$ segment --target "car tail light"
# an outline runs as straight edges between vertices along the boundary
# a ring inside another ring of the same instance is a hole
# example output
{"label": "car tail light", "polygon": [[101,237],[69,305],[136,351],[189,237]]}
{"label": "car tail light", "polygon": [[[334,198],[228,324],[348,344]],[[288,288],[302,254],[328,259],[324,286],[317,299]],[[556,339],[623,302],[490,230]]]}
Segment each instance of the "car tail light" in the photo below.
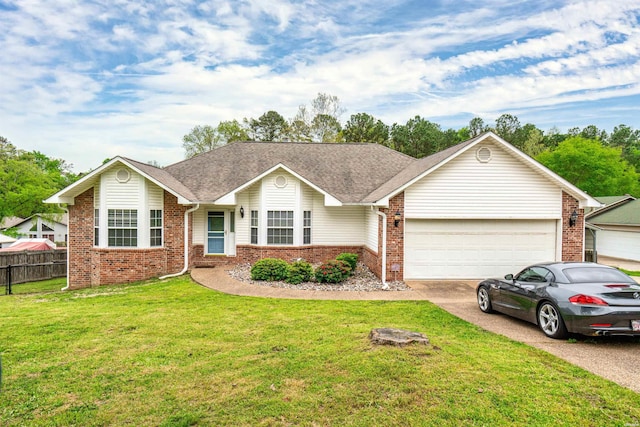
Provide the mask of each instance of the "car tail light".
{"label": "car tail light", "polygon": [[574,304],[585,305],[609,305],[605,301],[597,297],[587,295],[579,294],[580,295],[575,295],[569,298],[569,301]]}
{"label": "car tail light", "polygon": [[607,328],[612,326],[612,324],[604,323],[602,324],[592,324],[589,326],[596,328]]}

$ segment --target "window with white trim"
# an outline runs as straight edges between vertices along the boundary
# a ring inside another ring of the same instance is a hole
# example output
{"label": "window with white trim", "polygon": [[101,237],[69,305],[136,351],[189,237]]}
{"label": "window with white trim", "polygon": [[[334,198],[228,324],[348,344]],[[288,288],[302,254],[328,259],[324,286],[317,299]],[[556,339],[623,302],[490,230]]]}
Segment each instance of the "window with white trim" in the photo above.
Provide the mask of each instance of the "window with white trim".
{"label": "window with white trim", "polygon": [[162,246],[162,210],[150,210],[150,246],[155,247]]}
{"label": "window with white trim", "polygon": [[133,209],[109,209],[108,212],[107,222],[108,230],[108,247],[137,247],[137,210]]}
{"label": "window with white trim", "polygon": [[311,211],[304,211],[303,214],[303,244],[307,245],[312,243],[311,242]]}
{"label": "window with white trim", "polygon": [[293,211],[267,211],[267,244],[284,245],[293,245],[294,229],[294,220],[293,222],[294,215]]}
{"label": "window with white trim", "polygon": [[258,244],[258,211],[256,210],[251,210],[250,217],[250,232],[251,244]]}
{"label": "window with white trim", "polygon": [[99,236],[100,232],[99,215],[99,209],[94,209],[94,244],[95,246],[99,246]]}

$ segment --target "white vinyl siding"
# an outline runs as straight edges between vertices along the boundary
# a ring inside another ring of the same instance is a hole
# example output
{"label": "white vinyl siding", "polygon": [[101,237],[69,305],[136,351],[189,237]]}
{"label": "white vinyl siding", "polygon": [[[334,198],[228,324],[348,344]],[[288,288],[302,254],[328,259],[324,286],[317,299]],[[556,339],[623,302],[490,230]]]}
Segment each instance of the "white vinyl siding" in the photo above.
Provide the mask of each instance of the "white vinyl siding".
{"label": "white vinyl siding", "polygon": [[365,219],[370,207],[356,206],[330,207],[324,207],[324,195],[317,193],[314,199],[313,220],[313,245],[363,245],[365,241],[366,220]]}
{"label": "white vinyl siding", "polygon": [[627,231],[597,230],[596,236],[597,251],[598,255],[624,259],[640,261],[640,232]]}
{"label": "white vinyl siding", "polygon": [[490,277],[501,277],[508,273],[515,273],[530,264],[547,261],[554,261],[558,258],[557,251],[557,220],[419,220],[411,219],[406,221],[405,238],[405,279],[480,279]]}
{"label": "white vinyl siding", "polygon": [[[112,168],[106,171],[101,175],[99,185],[94,186],[94,208],[99,210],[97,214],[98,221],[96,234],[94,238],[100,247],[122,246],[122,244],[129,247],[147,248],[151,246],[151,211],[164,211],[164,190],[150,181],[146,180],[142,175],[120,164],[115,164]],[[109,211],[115,212],[136,211],[135,234],[132,227],[117,227],[121,231],[108,231],[115,228],[109,225]]]}
{"label": "white vinyl siding", "polygon": [[378,237],[379,217],[376,212],[369,209],[366,215],[366,238],[365,245],[370,249],[377,253],[378,249]]}
{"label": "white vinyl siding", "polygon": [[[560,219],[562,210],[562,194],[560,189],[526,164],[518,160],[498,146],[487,142],[470,149],[405,190],[405,218],[453,218]],[[476,157],[476,151],[482,147],[489,147],[492,155],[490,162],[482,163]]]}

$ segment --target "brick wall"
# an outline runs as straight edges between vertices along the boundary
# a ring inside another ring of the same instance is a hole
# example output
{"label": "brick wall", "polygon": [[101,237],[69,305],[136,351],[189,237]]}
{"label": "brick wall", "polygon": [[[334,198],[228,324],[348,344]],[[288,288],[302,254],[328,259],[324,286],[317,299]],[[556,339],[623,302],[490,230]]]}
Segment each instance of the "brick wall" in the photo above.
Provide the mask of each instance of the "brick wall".
{"label": "brick wall", "polygon": [[168,274],[180,272],[184,266],[184,232],[183,223],[184,213],[188,208],[177,203],[176,197],[166,192],[164,193],[163,226],[164,246],[159,248],[132,249],[126,248],[97,248],[93,247],[94,229],[94,201],[92,188],[75,198],[75,204],[69,206],[69,288],[74,289],[109,284],[124,283],[143,280]]}
{"label": "brick wall", "polygon": [[70,289],[76,289],[91,286],[93,278],[92,264],[92,256],[94,229],[94,194],[93,187],[75,198],[75,205],[68,205],[68,230],[69,272],[68,281]]}
{"label": "brick wall", "polygon": [[[401,193],[391,199],[389,203],[389,208],[380,209],[386,216],[387,227],[386,276],[386,281],[403,280],[404,268],[404,193]],[[382,278],[382,260],[383,228],[382,224],[383,218],[378,216],[378,249],[377,254],[368,248],[363,248],[363,262],[377,277]],[[395,214],[399,211],[401,218],[396,228],[395,224]]]}
{"label": "brick wall", "polygon": [[240,245],[236,246],[236,256],[232,257],[228,257],[223,255],[204,255],[204,249],[203,245],[196,245],[191,248],[194,255],[193,260],[193,266],[198,267],[212,267],[217,265],[250,263],[250,265],[261,259],[266,258],[279,258],[289,262],[300,258],[312,263],[317,263],[333,259],[342,252],[356,253],[361,261],[363,250],[362,246],[307,246],[297,247],[287,246],[287,247]]}
{"label": "brick wall", "polygon": [[[579,208],[578,201],[563,191],[562,198],[562,261],[583,261],[584,257],[583,245],[584,239],[584,210]],[[572,228],[570,225],[570,217],[574,210],[578,213],[578,217],[576,223]]]}

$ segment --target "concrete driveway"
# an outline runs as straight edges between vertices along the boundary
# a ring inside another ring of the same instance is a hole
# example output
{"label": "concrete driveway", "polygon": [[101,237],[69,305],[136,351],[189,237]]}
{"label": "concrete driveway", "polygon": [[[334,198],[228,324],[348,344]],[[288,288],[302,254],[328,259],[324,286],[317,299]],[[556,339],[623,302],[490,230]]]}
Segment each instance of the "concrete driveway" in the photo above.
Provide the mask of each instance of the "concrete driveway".
{"label": "concrete driveway", "polygon": [[420,282],[407,282],[408,285],[417,290],[430,301],[454,315],[487,330],[541,349],[580,367],[634,391],[640,394],[640,365],[637,361],[640,351],[640,339],[625,337],[576,337],[577,342],[572,342],[547,338],[536,326],[501,314],[485,314],[480,311],[476,303],[475,283],[450,282],[446,283]]}

